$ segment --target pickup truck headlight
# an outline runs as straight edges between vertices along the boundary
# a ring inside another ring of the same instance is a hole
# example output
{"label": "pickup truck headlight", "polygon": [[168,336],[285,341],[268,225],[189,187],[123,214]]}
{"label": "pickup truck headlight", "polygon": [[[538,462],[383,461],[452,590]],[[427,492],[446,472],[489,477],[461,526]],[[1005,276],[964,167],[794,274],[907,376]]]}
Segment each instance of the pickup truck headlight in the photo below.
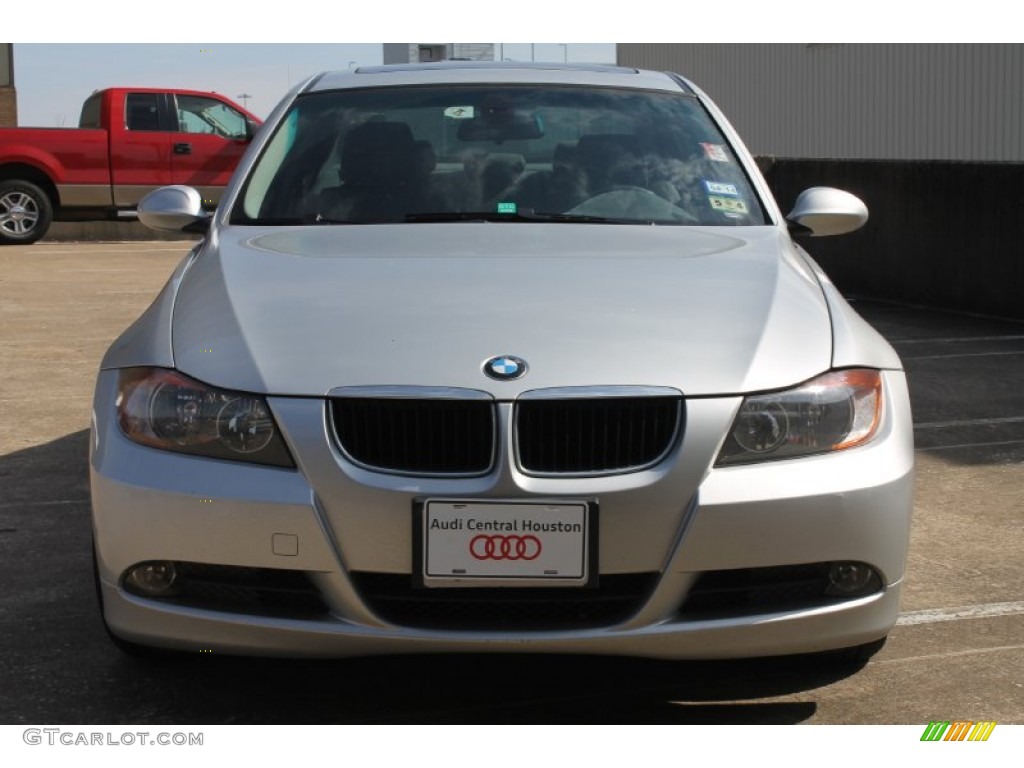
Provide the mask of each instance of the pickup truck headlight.
{"label": "pickup truck headlight", "polygon": [[867,369],[853,369],[829,372],[791,390],[748,397],[744,399],[714,466],[725,466],[783,459],[842,450],[864,444],[874,436],[881,421],[883,389],[880,371]]}
{"label": "pickup truck headlight", "polygon": [[211,387],[173,370],[160,368],[131,368],[121,370],[116,405],[120,428],[129,439],[151,447],[207,457],[287,467],[295,466],[265,399],[257,395],[234,392]]}

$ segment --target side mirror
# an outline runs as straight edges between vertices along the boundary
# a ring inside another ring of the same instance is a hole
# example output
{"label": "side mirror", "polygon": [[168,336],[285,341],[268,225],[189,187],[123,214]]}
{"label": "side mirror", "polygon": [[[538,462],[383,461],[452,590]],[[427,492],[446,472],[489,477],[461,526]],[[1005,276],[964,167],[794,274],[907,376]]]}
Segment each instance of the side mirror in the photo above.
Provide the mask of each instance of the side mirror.
{"label": "side mirror", "polygon": [[786,218],[788,222],[797,226],[798,230],[809,231],[812,236],[818,237],[844,234],[857,230],[868,221],[868,211],[866,205],[859,198],[845,191],[828,187],[813,187],[804,191],[799,195],[793,208]]}
{"label": "side mirror", "polygon": [[250,118],[246,118],[246,133],[245,140],[251,142],[254,137],[261,126],[261,125]]}
{"label": "side mirror", "polygon": [[201,194],[192,187],[182,185],[160,187],[144,196],[137,207],[137,214],[141,223],[154,230],[176,232],[182,231],[204,233],[208,228],[211,216],[203,210]]}

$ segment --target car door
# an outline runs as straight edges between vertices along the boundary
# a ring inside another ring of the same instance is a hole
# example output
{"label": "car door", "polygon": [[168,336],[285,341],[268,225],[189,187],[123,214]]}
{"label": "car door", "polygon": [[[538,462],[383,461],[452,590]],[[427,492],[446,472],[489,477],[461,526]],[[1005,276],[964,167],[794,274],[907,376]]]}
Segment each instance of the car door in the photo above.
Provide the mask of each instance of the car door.
{"label": "car door", "polygon": [[215,206],[249,142],[251,135],[246,116],[235,108],[215,97],[199,95],[175,94],[171,98],[179,130],[173,135],[171,160],[173,183],[192,186],[200,192],[205,204],[210,207]]}
{"label": "car door", "polygon": [[112,118],[122,124],[110,126],[110,162],[114,202],[117,207],[132,207],[149,191],[171,183],[171,126],[168,122],[164,94],[153,92],[128,92],[123,94],[123,120],[117,120],[121,113],[116,104],[111,109]]}

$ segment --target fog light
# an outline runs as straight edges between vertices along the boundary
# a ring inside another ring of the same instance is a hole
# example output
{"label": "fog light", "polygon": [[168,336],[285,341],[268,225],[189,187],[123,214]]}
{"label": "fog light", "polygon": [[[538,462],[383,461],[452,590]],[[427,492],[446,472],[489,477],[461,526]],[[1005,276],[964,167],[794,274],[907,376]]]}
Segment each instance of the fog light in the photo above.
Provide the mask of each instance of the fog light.
{"label": "fog light", "polygon": [[863,563],[853,562],[839,562],[831,564],[829,571],[829,586],[825,592],[833,596],[850,597],[866,595],[879,590],[881,586],[881,580],[877,573],[869,566]]}
{"label": "fog light", "polygon": [[128,592],[145,597],[166,597],[177,593],[177,573],[174,563],[169,561],[152,561],[139,564],[130,568],[124,580],[124,587]]}

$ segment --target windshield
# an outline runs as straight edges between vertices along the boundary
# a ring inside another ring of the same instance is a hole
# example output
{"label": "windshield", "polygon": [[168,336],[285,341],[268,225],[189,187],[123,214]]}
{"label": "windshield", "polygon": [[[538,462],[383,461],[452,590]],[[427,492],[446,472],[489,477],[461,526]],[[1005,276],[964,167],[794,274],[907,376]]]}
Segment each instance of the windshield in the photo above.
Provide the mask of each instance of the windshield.
{"label": "windshield", "polygon": [[719,130],[695,98],[681,94],[573,86],[450,85],[318,92],[300,97],[280,123],[251,172],[231,218],[234,224],[358,224],[443,221],[534,221],[737,226],[765,224],[765,216],[745,174]]}

